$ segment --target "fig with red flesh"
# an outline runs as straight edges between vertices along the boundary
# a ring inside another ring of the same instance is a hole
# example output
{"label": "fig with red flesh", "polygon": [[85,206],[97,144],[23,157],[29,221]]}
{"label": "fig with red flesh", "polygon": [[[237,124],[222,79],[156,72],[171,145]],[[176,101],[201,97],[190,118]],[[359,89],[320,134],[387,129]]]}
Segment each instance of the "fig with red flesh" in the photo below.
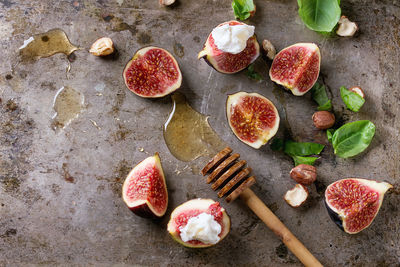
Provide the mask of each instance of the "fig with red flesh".
{"label": "fig with red flesh", "polygon": [[276,133],[279,127],[280,118],[277,110],[273,103],[262,95],[254,93],[239,92],[228,96],[226,109],[228,122],[233,132],[241,141],[250,146],[257,149],[268,142]]}
{"label": "fig with red flesh", "polygon": [[325,205],[332,220],[345,232],[351,234],[355,234],[367,228],[372,222],[376,216],[383,202],[384,195],[388,189],[392,188],[392,185],[385,182],[379,182],[371,180],[355,178],[350,178],[337,181],[328,186],[325,192]]}
{"label": "fig with red flesh", "polygon": [[317,45],[312,43],[298,43],[281,50],[275,57],[271,66],[269,73],[271,80],[279,84],[292,91],[293,95],[299,96],[303,95],[311,89],[317,80],[319,75],[321,58],[320,51]]}
{"label": "fig with red flesh", "polygon": [[178,64],[174,57],[167,51],[161,48],[155,47],[144,47],[136,52],[132,59],[125,66],[123,73],[125,84],[129,90],[142,97],[149,98],[155,98],[162,97],[171,93],[179,88],[182,82],[182,75]]}
{"label": "fig with red flesh", "polygon": [[[201,248],[208,247],[215,245],[216,243],[206,243],[199,240],[194,239],[186,241],[186,242],[182,240],[181,232],[185,227],[191,219],[195,218],[199,216],[204,213],[212,215],[214,220],[220,225],[220,232],[218,235],[218,239],[217,243],[224,239],[230,230],[230,219],[225,210],[225,209],[220,206],[219,202],[216,202],[210,199],[194,199],[184,203],[179,206],[172,212],[170,220],[168,224],[167,230],[171,235],[174,240],[183,245],[187,247],[197,248]],[[203,229],[198,229],[199,232],[203,231]]]}
{"label": "fig with red flesh", "polygon": [[122,196],[124,201],[131,211],[137,215],[146,218],[155,218],[162,217],[166,212],[168,204],[168,195],[165,178],[158,153],[145,159],[133,168],[125,180],[122,189]]}
{"label": "fig with red flesh", "polygon": [[[211,66],[217,71],[222,73],[231,74],[236,73],[246,68],[257,59],[260,53],[260,48],[255,35],[254,35],[247,40],[247,45],[245,49],[238,54],[234,54],[220,50],[216,45],[213,37],[211,33],[210,33],[205,43],[202,51],[198,55],[198,59],[202,58]],[[247,24],[236,21],[230,21],[221,24],[216,27],[218,27],[227,24],[231,26],[236,25],[245,25]]]}

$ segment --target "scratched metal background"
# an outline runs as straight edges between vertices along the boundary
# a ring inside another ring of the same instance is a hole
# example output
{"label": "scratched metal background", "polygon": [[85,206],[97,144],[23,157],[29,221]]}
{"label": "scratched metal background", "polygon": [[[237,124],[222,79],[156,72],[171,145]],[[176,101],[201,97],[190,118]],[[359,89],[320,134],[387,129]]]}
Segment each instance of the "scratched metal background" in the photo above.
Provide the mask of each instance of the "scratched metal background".
{"label": "scratched metal background", "polygon": [[[255,150],[239,142],[231,133],[225,117],[224,103],[227,95],[241,90],[262,93],[277,105],[282,119],[279,135],[290,134],[295,140],[327,143],[324,134],[313,129],[311,117],[316,108],[309,94],[303,97],[295,97],[272,83],[267,76],[268,65],[259,60],[256,66],[266,80],[259,83],[249,80],[244,73],[233,75],[222,75],[213,70],[204,62],[195,58],[208,34],[215,25],[234,18],[229,0],[182,1],[172,8],[161,8],[156,0],[120,0],[56,1],[0,0],[0,7],[0,108],[0,266],[17,266],[29,264],[54,265],[58,264],[107,266],[111,265],[172,266],[194,265],[236,266],[301,266],[298,261],[273,234],[239,201],[230,205],[223,204],[232,217],[232,229],[228,238],[213,248],[196,250],[184,248],[172,240],[166,231],[168,217],[172,209],[186,200],[197,197],[217,198],[198,172],[206,159],[186,163],[176,160],[168,151],[162,136],[162,126],[171,108],[171,99],[148,100],[137,97],[125,88],[121,74],[125,64],[137,49],[145,45],[157,45],[165,48],[175,55],[182,69],[184,80],[181,90],[194,108],[210,116],[210,123],[219,135],[250,163],[258,180],[254,190],[321,261],[325,266],[400,266],[399,162],[400,56],[400,4],[396,1],[343,0],[341,5],[344,14],[358,23],[361,31],[353,38],[326,37],[308,30],[298,18],[296,0],[257,1],[257,14],[248,23],[255,25],[259,41],[268,37],[278,50],[297,42],[315,42],[320,45],[322,56],[321,79],[328,85],[336,116],[343,122],[370,118],[377,126],[377,133],[369,149],[357,158],[344,160],[335,157],[329,144],[318,163],[318,183],[312,186],[310,199],[305,207],[292,210],[281,198],[294,183],[288,174],[293,164],[289,158],[278,152],[272,152],[268,146]],[[394,193],[387,195],[379,215],[369,229],[353,236],[341,232],[329,219],[323,204],[323,189],[336,179],[353,176],[385,180],[395,185]],[[121,183],[134,164],[156,151],[160,152],[168,184],[170,203],[167,214],[161,221],[155,222],[136,217],[127,209],[120,196]],[[33,34],[44,32],[53,28],[63,28],[73,43],[84,49],[77,51],[70,73],[66,74],[67,58],[61,54],[26,64],[17,64],[18,47]],[[64,130],[56,132],[50,128],[54,95],[61,86],[69,86],[85,94],[85,110]],[[367,96],[365,105],[359,113],[352,113],[344,108],[337,89],[341,86],[363,86]],[[110,36],[115,42],[119,55],[108,61],[91,55],[87,51],[93,41],[102,36]],[[90,120],[97,121],[98,129]]]}

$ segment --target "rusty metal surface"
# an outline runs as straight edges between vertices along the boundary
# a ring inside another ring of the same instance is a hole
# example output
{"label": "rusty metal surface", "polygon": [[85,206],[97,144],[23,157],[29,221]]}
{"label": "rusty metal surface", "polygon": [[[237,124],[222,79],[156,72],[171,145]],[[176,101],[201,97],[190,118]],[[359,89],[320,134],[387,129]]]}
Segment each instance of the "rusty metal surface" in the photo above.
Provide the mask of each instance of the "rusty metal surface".
{"label": "rusty metal surface", "polygon": [[[248,161],[259,183],[253,189],[314,254],[327,266],[398,266],[400,262],[399,161],[400,59],[400,5],[395,1],[342,1],[343,13],[358,23],[361,31],[353,38],[329,38],[308,30],[298,17],[296,1],[256,1],[257,13],[250,23],[255,25],[258,39],[268,38],[279,50],[291,44],[302,41],[319,43],[322,55],[321,77],[332,93],[335,115],[344,122],[360,119],[371,119],[377,126],[377,133],[369,149],[357,158],[344,160],[334,157],[331,146],[325,149],[318,164],[318,183],[312,186],[310,199],[305,207],[293,210],[281,199],[285,192],[294,185],[288,174],[293,164],[289,158],[278,152],[272,152],[268,146],[255,150],[238,141],[231,132],[226,121],[224,103],[227,95],[241,90],[260,93],[275,103],[283,119],[278,135],[289,129],[295,140],[327,143],[324,134],[313,129],[311,117],[316,108],[309,95],[296,98],[272,83],[267,76],[268,66],[260,60],[256,66],[267,80],[259,83],[248,79],[244,73],[223,76],[195,58],[210,31],[215,25],[233,18],[229,1],[182,1],[172,8],[161,8],[157,0],[79,1],[6,1],[0,1],[0,42],[1,46],[0,87],[0,265],[11,266],[30,264],[105,265],[182,266],[186,265],[243,266],[300,266],[299,262],[265,226],[239,200],[232,204],[223,204],[232,218],[232,230],[226,239],[215,247],[197,250],[184,248],[170,238],[166,230],[168,216],[174,207],[193,197],[218,198],[198,173],[206,159],[201,159],[188,163],[178,161],[169,153],[162,137],[162,126],[171,108],[170,98],[148,100],[137,97],[125,88],[121,74],[125,64],[137,49],[145,45],[158,45],[172,52],[180,64],[184,79],[181,90],[195,109],[210,116],[210,123],[219,135]],[[379,214],[370,228],[354,236],[343,233],[330,220],[323,204],[324,187],[337,179],[355,176],[389,181],[398,189],[387,195]],[[168,184],[170,202],[167,214],[162,220],[155,222],[136,217],[127,209],[120,196],[122,181],[133,165],[156,151],[160,152]],[[66,74],[67,60],[62,54],[23,64],[17,61],[18,48],[33,34],[44,32],[53,28],[62,28],[73,43],[83,48],[75,53],[70,72]],[[69,86],[85,95],[85,107],[80,116],[63,130],[55,131],[51,128],[51,119],[54,114],[52,105],[56,92],[63,86]],[[366,104],[358,114],[345,109],[337,90],[342,86],[360,85],[367,94]],[[110,59],[97,58],[87,52],[93,41],[102,36],[110,36],[116,44],[118,55]]]}

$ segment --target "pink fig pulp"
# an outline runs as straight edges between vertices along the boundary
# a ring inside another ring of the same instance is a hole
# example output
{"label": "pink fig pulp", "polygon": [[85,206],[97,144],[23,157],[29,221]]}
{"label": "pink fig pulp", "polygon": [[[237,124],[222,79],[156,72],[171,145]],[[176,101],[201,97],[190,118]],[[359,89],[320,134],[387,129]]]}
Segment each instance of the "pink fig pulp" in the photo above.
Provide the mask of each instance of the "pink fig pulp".
{"label": "pink fig pulp", "polygon": [[145,98],[155,98],[162,97],[171,93],[179,88],[182,82],[182,75],[178,64],[174,57],[167,51],[161,48],[155,47],[144,47],[136,52],[132,59],[127,63],[123,73],[125,84],[129,90],[138,95]]}
{"label": "pink fig pulp", "polygon": [[131,211],[137,215],[146,218],[153,218],[162,217],[166,212],[168,204],[168,195],[165,178],[158,153],[153,156],[147,158],[134,167],[125,180],[122,189],[122,196],[124,201]]}
{"label": "pink fig pulp", "polygon": [[299,96],[303,95],[310,90],[318,79],[320,68],[321,55],[318,46],[312,43],[298,43],[281,50],[275,57],[271,66],[269,73],[271,80],[279,84],[292,91],[293,95]]}

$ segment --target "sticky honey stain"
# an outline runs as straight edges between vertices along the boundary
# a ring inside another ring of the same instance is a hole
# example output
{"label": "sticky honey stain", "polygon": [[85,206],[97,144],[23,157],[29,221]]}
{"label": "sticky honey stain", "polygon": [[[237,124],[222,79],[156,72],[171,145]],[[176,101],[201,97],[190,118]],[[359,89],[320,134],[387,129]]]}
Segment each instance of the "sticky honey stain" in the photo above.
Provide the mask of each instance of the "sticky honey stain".
{"label": "sticky honey stain", "polygon": [[177,92],[172,95],[173,107],[171,112],[164,126],[163,132],[165,143],[173,156],[182,161],[188,162],[203,156],[211,157],[226,146],[224,143],[211,127],[208,122],[208,116],[200,113],[193,109],[187,102],[185,96],[181,93]]}
{"label": "sticky honey stain", "polygon": [[78,117],[82,111],[84,107],[84,95],[78,91],[70,87],[65,86],[60,89],[57,93],[54,100],[53,108],[56,113],[53,117],[52,121],[51,126],[54,130],[62,129],[71,123],[71,121]]}
{"label": "sticky honey stain", "polygon": [[19,49],[20,55],[23,61],[36,60],[45,57],[49,57],[53,55],[58,53],[62,53],[68,56],[70,55],[79,48],[71,43],[66,34],[63,30],[59,29],[53,29],[43,33],[37,34],[24,41],[24,43]]}

